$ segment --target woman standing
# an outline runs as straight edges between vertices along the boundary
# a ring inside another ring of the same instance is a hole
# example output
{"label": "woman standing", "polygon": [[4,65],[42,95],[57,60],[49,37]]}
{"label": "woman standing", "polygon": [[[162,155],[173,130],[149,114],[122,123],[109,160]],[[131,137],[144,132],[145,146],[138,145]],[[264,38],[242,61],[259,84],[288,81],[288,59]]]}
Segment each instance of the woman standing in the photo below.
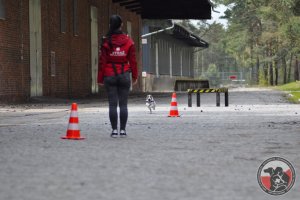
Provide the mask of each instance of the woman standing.
{"label": "woman standing", "polygon": [[99,67],[98,72],[98,84],[101,86],[105,86],[108,95],[109,105],[109,116],[112,128],[111,138],[118,137],[118,114],[117,110],[118,104],[120,109],[120,137],[126,137],[126,125],[128,117],[128,111],[127,107],[128,101],[128,96],[131,83],[130,71],[132,75],[132,83],[134,86],[137,82],[138,75],[135,48],[133,40],[129,36],[125,34],[121,31],[122,25],[123,25],[121,17],[117,15],[112,15],[110,18],[110,25],[109,30],[106,36],[103,40],[99,57],[100,57]]}

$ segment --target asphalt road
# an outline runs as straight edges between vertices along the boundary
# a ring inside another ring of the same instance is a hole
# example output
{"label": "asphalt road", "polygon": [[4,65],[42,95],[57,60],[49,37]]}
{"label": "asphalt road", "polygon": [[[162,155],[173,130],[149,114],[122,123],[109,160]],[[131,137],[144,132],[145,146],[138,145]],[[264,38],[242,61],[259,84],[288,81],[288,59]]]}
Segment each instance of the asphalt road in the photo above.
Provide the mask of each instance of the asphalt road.
{"label": "asphalt road", "polygon": [[281,92],[264,89],[236,89],[230,91],[230,106],[225,108],[222,94],[222,107],[215,107],[215,94],[206,94],[201,97],[202,108],[187,108],[187,94],[178,94],[180,118],[168,118],[171,95],[154,95],[158,108],[151,115],[145,105],[145,97],[132,97],[129,102],[129,119],[127,129],[128,137],[115,139],[109,138],[110,130],[108,115],[107,101],[94,99],[78,100],[81,135],[87,138],[81,141],[67,141],[59,138],[66,134],[69,117],[70,104],[60,101],[43,102],[36,104],[0,105],[0,200],[117,200],[189,200],[210,199],[231,200],[300,199],[300,191],[298,174],[294,187],[285,195],[278,197],[271,196],[261,190],[256,179],[258,169],[264,160],[274,156],[283,157],[292,163],[297,173],[300,168],[300,110],[298,105],[288,103]]}

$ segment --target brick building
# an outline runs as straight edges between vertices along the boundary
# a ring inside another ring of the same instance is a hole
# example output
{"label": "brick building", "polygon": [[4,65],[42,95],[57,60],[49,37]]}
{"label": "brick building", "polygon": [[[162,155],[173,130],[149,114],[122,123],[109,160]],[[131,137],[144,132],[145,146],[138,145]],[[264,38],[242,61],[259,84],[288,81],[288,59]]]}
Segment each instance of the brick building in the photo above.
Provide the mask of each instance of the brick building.
{"label": "brick building", "polygon": [[[117,13],[122,16],[124,23],[123,31],[128,32],[136,43],[137,55],[140,55],[140,44],[141,16],[126,9],[118,4],[114,3],[110,0],[8,0],[0,0],[0,100],[14,101],[17,100],[25,100],[31,97],[38,96],[69,97],[83,97],[98,92],[98,87],[96,83],[97,73],[98,57],[99,39],[108,31],[109,15]],[[140,63],[140,56],[138,56],[138,63]]]}
{"label": "brick building", "polygon": [[[208,0],[163,0],[46,0],[0,0],[0,101],[23,101],[35,96],[68,97],[83,97],[95,93],[102,93],[96,83],[98,59],[99,40],[108,30],[109,15],[118,14],[122,16],[124,23],[123,31],[127,32],[135,41],[140,77],[142,67],[141,38],[142,22],[141,18],[156,19],[185,19],[189,18],[198,19],[209,19],[211,14],[211,6]],[[142,91],[141,80],[134,90]]]}

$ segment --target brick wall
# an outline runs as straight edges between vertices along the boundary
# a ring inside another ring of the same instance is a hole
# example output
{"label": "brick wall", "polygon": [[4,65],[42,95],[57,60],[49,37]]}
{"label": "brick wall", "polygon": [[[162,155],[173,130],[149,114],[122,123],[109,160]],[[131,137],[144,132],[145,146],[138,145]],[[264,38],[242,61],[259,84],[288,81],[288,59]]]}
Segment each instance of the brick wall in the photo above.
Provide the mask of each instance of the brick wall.
{"label": "brick wall", "polygon": [[6,15],[4,20],[0,18],[0,100],[11,101],[24,100],[29,97],[30,90],[30,86],[29,53],[29,28],[28,24],[29,19],[28,14],[28,4],[23,1],[15,0],[17,1],[10,1],[6,0],[5,5]]}
{"label": "brick wall", "polygon": [[[139,68],[141,69],[140,39],[141,20],[139,16],[124,9],[110,0],[78,0],[78,35],[74,35],[73,28],[73,0],[65,0],[66,20],[66,32],[61,34],[60,25],[60,0],[41,1],[42,29],[42,34],[43,96],[64,97],[83,97],[91,94],[91,49],[90,6],[92,5],[98,7],[98,30],[100,39],[107,31],[109,18],[111,14],[119,13],[122,17],[124,22],[124,31],[126,31],[126,24],[127,20],[132,21],[132,34],[137,50]],[[28,99],[30,95],[29,30],[29,0],[19,0],[9,1],[5,1],[6,15],[6,20],[0,20],[0,101],[9,101],[24,100]],[[55,52],[55,76],[51,76],[51,52]],[[134,90],[140,90],[139,85]]]}

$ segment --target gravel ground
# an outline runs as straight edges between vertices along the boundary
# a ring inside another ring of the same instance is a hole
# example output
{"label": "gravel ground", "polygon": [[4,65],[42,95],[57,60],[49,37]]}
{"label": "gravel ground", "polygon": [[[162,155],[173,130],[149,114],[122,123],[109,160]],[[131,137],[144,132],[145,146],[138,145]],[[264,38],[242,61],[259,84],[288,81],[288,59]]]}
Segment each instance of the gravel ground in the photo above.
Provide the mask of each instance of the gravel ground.
{"label": "gravel ground", "polygon": [[[117,200],[184,200],[215,199],[225,200],[276,199],[262,191],[256,179],[257,171],[263,161],[274,156],[283,157],[292,163],[297,173],[300,167],[300,110],[298,105],[288,103],[281,92],[265,89],[235,89],[230,91],[230,106],[225,108],[222,94],[222,107],[215,107],[215,94],[206,94],[201,96],[202,108],[195,108],[195,98],[193,108],[187,108],[187,94],[178,94],[180,118],[168,118],[171,98],[169,94],[153,94],[158,107],[151,115],[144,104],[145,97],[131,97],[129,109],[130,114],[127,129],[129,137],[115,139],[109,138],[110,128],[108,116],[107,101],[91,99],[78,101],[81,134],[87,138],[81,141],[68,141],[60,139],[66,132],[69,115],[70,103],[50,101],[34,104],[10,105],[0,105],[0,200],[7,200]],[[298,176],[291,191],[277,199],[300,199],[300,193]]]}

